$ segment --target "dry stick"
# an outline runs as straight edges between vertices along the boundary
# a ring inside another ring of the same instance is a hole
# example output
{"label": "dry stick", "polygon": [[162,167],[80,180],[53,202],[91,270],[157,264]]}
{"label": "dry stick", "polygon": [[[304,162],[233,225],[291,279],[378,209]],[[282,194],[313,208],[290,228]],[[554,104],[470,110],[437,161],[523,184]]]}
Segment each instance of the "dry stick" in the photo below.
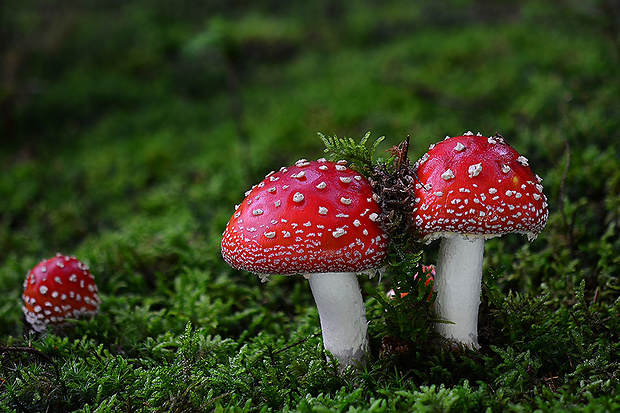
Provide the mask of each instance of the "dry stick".
{"label": "dry stick", "polygon": [[321,335],[321,331],[315,333],[300,340],[296,342],[282,348],[272,353],[275,355],[288,350],[292,348],[301,344],[302,344],[310,339]]}

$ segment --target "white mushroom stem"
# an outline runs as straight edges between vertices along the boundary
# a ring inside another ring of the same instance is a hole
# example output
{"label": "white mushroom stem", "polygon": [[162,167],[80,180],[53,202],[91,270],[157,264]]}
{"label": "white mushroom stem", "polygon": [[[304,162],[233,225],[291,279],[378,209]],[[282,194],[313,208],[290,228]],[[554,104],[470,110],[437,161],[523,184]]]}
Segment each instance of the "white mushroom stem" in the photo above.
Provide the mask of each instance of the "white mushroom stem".
{"label": "white mushroom stem", "polygon": [[473,349],[479,348],[477,332],[478,314],[480,301],[484,244],[484,239],[480,237],[474,238],[466,238],[461,235],[457,234],[441,240],[436,270],[434,289],[438,294],[434,305],[436,313],[441,319],[447,320],[451,324],[441,323],[436,323],[436,329],[442,336]]}
{"label": "white mushroom stem", "polygon": [[340,371],[344,370],[347,366],[359,363],[364,364],[366,354],[368,350],[368,335],[365,308],[356,274],[351,272],[343,272],[339,273],[320,273],[307,275],[310,287],[316,303],[319,315],[325,349],[331,353],[339,362]]}

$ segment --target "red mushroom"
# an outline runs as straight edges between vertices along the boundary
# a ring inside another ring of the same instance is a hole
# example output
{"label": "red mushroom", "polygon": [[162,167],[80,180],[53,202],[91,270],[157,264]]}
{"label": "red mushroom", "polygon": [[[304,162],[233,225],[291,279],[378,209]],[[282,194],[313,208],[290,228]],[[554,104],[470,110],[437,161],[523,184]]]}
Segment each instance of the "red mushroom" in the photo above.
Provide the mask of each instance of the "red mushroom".
{"label": "red mushroom", "polygon": [[452,323],[439,323],[436,328],[443,336],[472,348],[478,348],[477,329],[478,310],[480,299],[484,240],[510,233],[525,234],[529,240],[534,240],[547,223],[548,207],[541,183],[542,179],[530,170],[527,159],[519,154],[498,134],[488,138],[468,132],[464,136],[450,137],[435,145],[416,163],[415,168],[420,183],[416,186],[416,196],[413,212],[414,224],[426,242],[442,237],[437,263],[434,290],[438,292],[435,304],[436,314]]}
{"label": "red mushroom", "polygon": [[24,282],[23,303],[23,309],[26,319],[32,326],[35,331],[40,332],[46,330],[48,324],[57,325],[65,324],[67,319],[74,319],[94,316],[98,312],[100,301],[93,275],[89,273],[89,268],[73,256],[58,255],[40,263],[29,272]]}
{"label": "red mushroom", "polygon": [[221,245],[223,258],[232,267],[260,274],[304,274],[308,280],[318,309],[325,348],[337,359],[341,368],[363,360],[368,348],[367,326],[364,305],[355,274],[379,267],[387,254],[387,237],[378,222],[380,210],[374,199],[370,185],[364,177],[346,166],[344,160],[334,164],[323,159],[311,162],[302,159],[293,166],[268,174],[264,180],[246,193],[246,198],[236,209],[223,234]]}

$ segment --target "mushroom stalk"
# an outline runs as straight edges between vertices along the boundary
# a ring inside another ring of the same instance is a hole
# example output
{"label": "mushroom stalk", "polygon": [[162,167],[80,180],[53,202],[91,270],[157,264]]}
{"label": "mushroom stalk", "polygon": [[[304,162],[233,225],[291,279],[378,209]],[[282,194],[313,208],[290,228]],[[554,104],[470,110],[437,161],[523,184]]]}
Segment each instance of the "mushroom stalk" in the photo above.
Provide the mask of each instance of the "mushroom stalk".
{"label": "mushroom stalk", "polygon": [[364,304],[357,279],[356,274],[352,272],[342,272],[338,273],[320,273],[306,275],[318,309],[324,344],[325,349],[331,353],[339,362],[339,371],[344,370],[347,366],[359,363],[364,364],[366,354],[368,350],[368,335]]}
{"label": "mushroom stalk", "polygon": [[456,233],[454,236],[442,239],[437,262],[434,289],[437,293],[435,304],[436,314],[442,319],[451,323],[437,323],[436,330],[443,336],[473,349],[479,348],[477,333],[478,312],[480,301],[483,257],[484,249],[484,239],[480,237],[470,239]]}

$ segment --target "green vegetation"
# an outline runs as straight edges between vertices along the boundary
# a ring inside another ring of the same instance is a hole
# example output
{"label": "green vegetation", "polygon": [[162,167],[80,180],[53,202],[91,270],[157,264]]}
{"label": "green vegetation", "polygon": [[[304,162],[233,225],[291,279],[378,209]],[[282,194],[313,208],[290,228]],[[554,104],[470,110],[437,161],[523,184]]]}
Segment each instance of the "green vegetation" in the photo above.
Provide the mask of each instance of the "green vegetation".
{"label": "green vegetation", "polygon": [[[5,0],[0,5],[0,408],[7,412],[369,411],[612,411],[620,409],[620,25],[620,9],[614,0],[497,2],[468,0],[287,2],[264,0],[256,2],[135,0],[131,2]],[[219,250],[220,235],[243,193],[272,170],[304,158],[324,157],[324,144],[316,133],[359,138],[370,130],[373,137],[385,136],[374,154],[387,160],[386,150],[411,135],[410,156],[414,161],[435,141],[467,131],[503,134],[542,178],[551,212],[547,226],[534,243],[513,235],[486,242],[479,352],[445,350],[436,344],[427,288],[402,274],[435,261],[438,244],[420,245],[418,253],[392,258],[393,271],[362,282],[370,324],[372,359],[366,368],[338,374],[323,352],[318,317],[307,283],[302,277],[274,277],[263,285],[255,275],[233,270],[222,261]],[[57,252],[76,255],[96,276],[103,302],[98,318],[75,323],[75,328],[42,337],[24,334],[20,298],[26,271]],[[398,281],[413,294],[389,302],[383,296]]]}

